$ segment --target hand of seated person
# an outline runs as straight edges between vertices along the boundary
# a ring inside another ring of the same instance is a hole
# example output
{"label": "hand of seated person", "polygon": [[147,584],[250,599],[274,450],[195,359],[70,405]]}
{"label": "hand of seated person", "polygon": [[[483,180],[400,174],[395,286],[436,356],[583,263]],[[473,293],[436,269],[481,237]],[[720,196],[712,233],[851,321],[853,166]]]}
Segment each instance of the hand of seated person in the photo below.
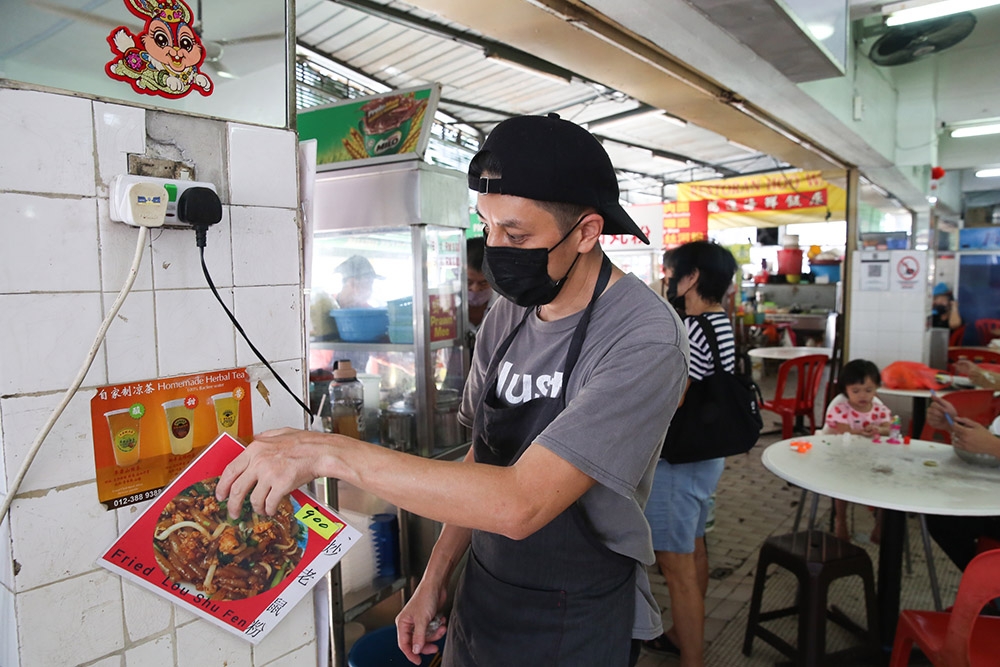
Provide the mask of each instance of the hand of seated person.
{"label": "hand of seated person", "polygon": [[962,417],[956,417],[954,426],[952,430],[952,444],[956,447],[974,453],[985,453],[1000,456],[1000,438],[994,435],[984,426],[973,420]]}
{"label": "hand of seated person", "polygon": [[878,434],[878,430],[876,426],[871,424],[870,424],[859,429],[851,429],[852,434],[871,438]]}
{"label": "hand of seated person", "polygon": [[955,364],[955,370],[956,374],[967,376],[972,383],[978,387],[994,389],[1000,389],[1000,384],[994,374],[983,370],[983,369],[967,359],[961,358]]}
{"label": "hand of seated person", "polygon": [[953,405],[947,401],[937,396],[933,396],[926,412],[926,421],[934,428],[940,430],[950,430],[951,426],[948,421],[945,415],[949,414],[953,420],[957,417],[957,411]]}
{"label": "hand of seated person", "polygon": [[957,374],[972,378],[977,372],[979,370],[975,363],[963,357],[954,363],[955,370]]}

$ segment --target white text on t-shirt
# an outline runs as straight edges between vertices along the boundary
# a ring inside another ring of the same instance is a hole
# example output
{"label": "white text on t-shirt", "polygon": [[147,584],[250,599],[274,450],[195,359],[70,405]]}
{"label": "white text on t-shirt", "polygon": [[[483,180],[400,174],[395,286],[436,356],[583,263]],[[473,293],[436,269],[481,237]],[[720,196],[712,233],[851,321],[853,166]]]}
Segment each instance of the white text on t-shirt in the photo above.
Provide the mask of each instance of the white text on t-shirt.
{"label": "white text on t-shirt", "polygon": [[[525,403],[536,398],[546,397],[555,399],[561,393],[563,373],[559,370],[550,375],[546,374],[539,375],[536,380],[531,374],[510,373],[514,365],[510,362],[506,361],[501,364],[497,382],[497,397],[509,405]],[[534,392],[532,388],[534,384]]]}

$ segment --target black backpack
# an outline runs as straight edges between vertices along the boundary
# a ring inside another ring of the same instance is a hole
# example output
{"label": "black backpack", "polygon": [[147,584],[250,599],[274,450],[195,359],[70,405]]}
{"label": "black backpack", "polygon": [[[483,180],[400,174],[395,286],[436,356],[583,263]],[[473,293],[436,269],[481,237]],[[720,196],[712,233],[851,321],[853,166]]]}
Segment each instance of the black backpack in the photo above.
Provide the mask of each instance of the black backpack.
{"label": "black backpack", "polygon": [[700,380],[692,380],[682,403],[673,416],[662,448],[661,457],[672,464],[699,461],[745,453],[754,447],[764,423],[759,410],[760,390],[747,373],[749,364],[737,364],[735,373],[726,372],[722,365],[714,327],[707,317],[700,315],[697,319],[705,335],[714,359],[715,369],[713,374]]}

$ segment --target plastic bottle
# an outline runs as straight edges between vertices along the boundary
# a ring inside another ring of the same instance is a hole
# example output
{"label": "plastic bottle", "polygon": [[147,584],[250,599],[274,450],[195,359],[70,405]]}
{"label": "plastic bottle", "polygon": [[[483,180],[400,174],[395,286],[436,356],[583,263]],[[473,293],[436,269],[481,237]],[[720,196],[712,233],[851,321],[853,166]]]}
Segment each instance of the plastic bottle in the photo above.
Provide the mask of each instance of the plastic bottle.
{"label": "plastic bottle", "polygon": [[329,391],[331,414],[328,431],[359,439],[364,430],[363,408],[364,400],[364,392],[363,385],[357,378],[357,374],[350,361],[346,360],[339,360],[334,362],[333,380],[330,384]]}
{"label": "plastic bottle", "polygon": [[769,277],[769,273],[766,259],[761,261],[761,269],[754,277],[754,284],[767,284]]}
{"label": "plastic bottle", "polygon": [[889,443],[894,444],[898,444],[902,443],[901,426],[901,421],[899,415],[894,415],[890,425],[890,430],[888,440]]}

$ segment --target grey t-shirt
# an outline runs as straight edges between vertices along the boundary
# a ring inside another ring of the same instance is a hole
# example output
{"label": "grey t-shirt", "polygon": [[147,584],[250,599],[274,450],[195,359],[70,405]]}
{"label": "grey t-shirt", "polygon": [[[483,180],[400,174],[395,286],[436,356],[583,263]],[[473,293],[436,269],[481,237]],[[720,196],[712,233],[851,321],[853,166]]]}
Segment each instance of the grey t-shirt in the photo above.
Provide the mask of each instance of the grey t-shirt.
{"label": "grey t-shirt", "polygon": [[[612,285],[596,302],[578,362],[565,388],[562,373],[569,344],[582,313],[548,323],[531,313],[498,367],[497,396],[508,406],[542,396],[556,397],[566,391],[566,408],[534,441],[569,462],[598,482],[579,501],[595,533],[609,549],[637,560],[637,604],[633,636],[648,640],[662,632],[659,608],[650,591],[645,567],[655,562],[649,528],[643,513],[663,439],[688,378],[688,342],[686,329],[672,308],[631,273]],[[459,417],[461,422],[470,428],[492,354],[522,317],[525,310],[502,298],[491,310],[481,326]]]}

